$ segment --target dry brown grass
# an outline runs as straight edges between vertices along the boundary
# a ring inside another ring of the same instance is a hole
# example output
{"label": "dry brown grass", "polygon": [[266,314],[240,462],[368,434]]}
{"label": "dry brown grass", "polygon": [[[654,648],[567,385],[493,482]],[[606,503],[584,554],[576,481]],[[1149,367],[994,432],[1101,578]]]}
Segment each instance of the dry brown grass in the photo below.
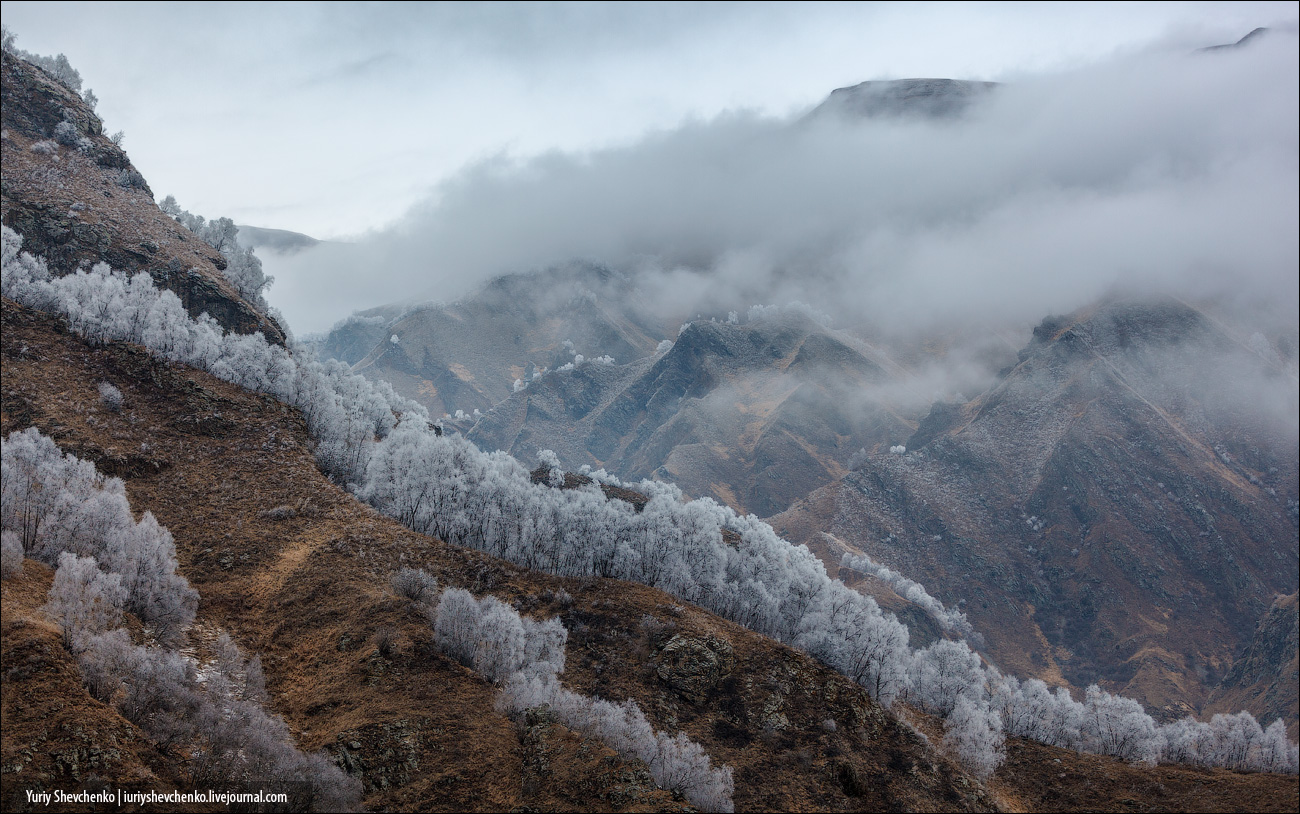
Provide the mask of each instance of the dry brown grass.
{"label": "dry brown grass", "polygon": [[[565,683],[575,690],[616,700],[634,697],[658,728],[686,732],[735,773],[738,810],[989,809],[987,794],[896,723],[857,686],[807,657],[645,586],[602,580],[579,581],[547,577],[412,532],[363,505],[324,478],[314,466],[302,420],[294,411],[193,370],[161,363],[131,345],[90,346],[60,330],[56,321],[5,302],[0,431],[36,426],[65,448],[124,478],[134,511],[150,510],[175,534],[182,571],[203,596],[198,619],[205,629],[225,629],[248,651],[262,654],[274,710],[285,717],[302,749],[327,748],[363,772],[368,807],[443,810],[507,810],[524,805],[542,810],[658,809],[680,807],[668,794],[636,783],[636,763],[621,762],[605,748],[552,725],[546,737],[519,727],[494,711],[495,688],[435,650],[426,618],[392,593],[387,579],[401,565],[424,568],[446,584],[497,595],[535,616],[560,615],[570,632]],[[736,670],[696,704],[664,685],[653,668],[657,648],[639,624],[643,616],[655,617],[694,637],[711,633],[732,643]],[[125,394],[121,412],[111,413],[99,406],[97,382],[109,380]],[[837,720],[835,733],[822,728],[827,717]],[[6,788],[23,777],[5,774]]]}
{"label": "dry brown grass", "polygon": [[[365,777],[369,808],[444,810],[668,810],[683,804],[646,785],[637,763],[620,761],[605,747],[543,720],[520,727],[494,711],[495,688],[435,650],[425,615],[392,592],[387,578],[402,565],[424,568],[446,584],[498,596],[537,618],[558,615],[570,632],[564,683],[574,690],[615,700],[634,698],[658,728],[685,732],[735,772],[737,810],[1238,810],[1295,810],[1297,779],[1173,767],[1143,768],[1016,741],[988,790],[953,768],[911,729],[880,709],[862,689],[797,652],[648,587],[609,580],[574,580],[544,576],[412,532],[379,515],[324,479],[313,464],[300,416],[278,404],[189,369],[162,364],[131,345],[90,346],[60,330],[56,321],[4,302],[0,431],[36,426],[70,450],[125,478],[134,510],[153,512],[176,536],[182,570],[203,595],[199,619],[205,630],[227,629],[247,651],[262,653],[274,710],[285,716],[302,749],[328,748]],[[20,582],[5,582],[5,663],[30,640],[43,641],[57,670],[24,687],[5,681],[5,755],[66,742],[42,708],[25,706],[34,694],[79,710],[93,708],[53,630],[28,622],[11,631],[10,619],[31,618],[48,582],[48,570],[30,563]],[[724,638],[734,649],[735,668],[700,700],[691,701],[659,679],[657,669],[663,642],[675,635]],[[152,765],[147,743],[106,772],[127,778]],[[122,412],[109,414],[98,403],[99,380],[112,381],[126,396]],[[95,712],[113,732],[131,733],[131,726],[100,705]],[[938,726],[917,715],[917,727],[938,743]],[[6,793],[28,777],[25,771],[4,775]],[[159,783],[167,781],[165,760],[152,769]]]}

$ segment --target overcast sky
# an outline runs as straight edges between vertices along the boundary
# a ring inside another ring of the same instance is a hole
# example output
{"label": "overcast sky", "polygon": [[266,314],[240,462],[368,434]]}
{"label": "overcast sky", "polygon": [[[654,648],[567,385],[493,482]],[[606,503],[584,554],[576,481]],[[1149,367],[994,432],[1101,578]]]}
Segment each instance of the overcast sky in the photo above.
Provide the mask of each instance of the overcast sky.
{"label": "overcast sky", "polygon": [[[802,298],[857,311],[855,319],[931,324],[982,308],[1029,320],[1078,306],[1118,281],[1218,280],[1245,260],[1264,297],[1295,303],[1297,159],[1296,3],[948,4],[108,4],[4,2],[3,19],[26,51],[66,54],[98,97],[107,130],[125,130],[127,151],[159,197],[171,193],[192,212],[327,238],[365,238],[350,251],[266,265],[280,278],[268,295],[298,332],[321,330],[354,309],[400,300],[455,297],[496,274],[579,258],[626,267],[635,262],[669,296],[729,307]],[[920,76],[1003,80],[1012,88],[960,130],[906,124],[809,131],[788,125],[835,88],[867,80]],[[1286,28],[1284,41],[1212,62],[1186,59],[1194,47],[1235,41],[1260,24]]]}
{"label": "overcast sky", "polygon": [[1197,44],[1231,41],[1258,25],[1296,19],[1296,3],[878,4],[364,4],[40,3],[4,2],[3,16],[22,48],[39,53],[65,53],[101,99],[99,110],[110,130],[124,129],[129,153],[159,196],[171,193],[192,212],[329,238],[354,234],[389,223],[467,163],[502,154],[521,158],[550,149],[579,150],[628,143],[645,132],[741,108],[780,116],[813,105],[834,88],[870,79],[920,76],[989,79],[1074,65],[1162,42]]}

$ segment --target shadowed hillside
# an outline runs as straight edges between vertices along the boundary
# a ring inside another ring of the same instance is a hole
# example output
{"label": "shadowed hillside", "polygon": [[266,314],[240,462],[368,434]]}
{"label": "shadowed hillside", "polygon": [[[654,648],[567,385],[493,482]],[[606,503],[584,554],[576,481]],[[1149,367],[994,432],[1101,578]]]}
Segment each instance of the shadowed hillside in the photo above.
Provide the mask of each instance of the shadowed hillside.
{"label": "shadowed hillside", "polygon": [[872,455],[856,470],[774,520],[776,527],[799,541],[824,528],[840,541],[920,580],[947,603],[958,603],[986,636],[993,661],[1019,672],[1080,686],[1099,680],[1173,717],[1200,707],[1227,672],[1276,593],[1292,593],[1296,588],[1297,468],[1294,432],[1284,415],[1294,408],[1294,381],[1277,356],[1240,339],[1207,313],[1175,300],[1112,303],[1042,323],[1017,364],[993,390],[964,405],[936,405],[907,444],[907,455]]}

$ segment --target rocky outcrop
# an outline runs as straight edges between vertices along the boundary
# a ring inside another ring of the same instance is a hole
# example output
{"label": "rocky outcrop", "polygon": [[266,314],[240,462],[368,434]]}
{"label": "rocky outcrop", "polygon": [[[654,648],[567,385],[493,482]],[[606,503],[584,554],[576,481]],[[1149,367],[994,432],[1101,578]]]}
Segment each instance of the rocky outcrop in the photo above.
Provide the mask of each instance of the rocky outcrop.
{"label": "rocky outcrop", "polygon": [[1289,736],[1294,739],[1300,726],[1300,607],[1297,593],[1277,598],[1260,620],[1253,637],[1214,693],[1206,710],[1231,714],[1243,708],[1253,710],[1264,725],[1279,717],[1287,723]]}
{"label": "rocky outcrop", "polygon": [[730,643],[724,639],[714,636],[695,638],[677,634],[667,641],[659,652],[656,670],[659,679],[679,693],[685,699],[694,703],[703,702],[720,682],[731,674],[735,665],[734,651]]}
{"label": "rocky outcrop", "polygon": [[[5,51],[2,61],[3,127],[3,183],[0,187],[0,221],[23,236],[23,250],[44,257],[55,274],[65,274],[102,261],[129,274],[147,272],[158,286],[174,291],[192,316],[206,312],[226,329],[242,333],[261,332],[272,342],[284,343],[282,328],[243,299],[221,273],[227,264],[222,255],[160,211],[146,182],[130,162],[125,152],[104,133],[104,124],[84,100],[37,67]],[[75,138],[64,128],[62,143],[52,137],[65,121],[73,127]]]}

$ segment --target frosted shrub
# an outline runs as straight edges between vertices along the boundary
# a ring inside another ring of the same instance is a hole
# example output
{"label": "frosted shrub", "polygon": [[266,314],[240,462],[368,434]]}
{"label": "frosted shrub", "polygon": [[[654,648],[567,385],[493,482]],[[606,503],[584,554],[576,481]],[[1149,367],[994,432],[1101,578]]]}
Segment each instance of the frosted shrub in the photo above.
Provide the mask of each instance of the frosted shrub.
{"label": "frosted shrub", "polygon": [[76,146],[81,137],[79,132],[73,123],[65,120],[61,122],[54,128],[53,135],[53,139],[60,144],[66,146]]}
{"label": "frosted shrub", "polygon": [[259,659],[247,659],[224,633],[217,641],[217,656],[201,683],[191,662],[175,652],[161,648],[133,646],[124,630],[119,629],[87,638],[78,659],[88,691],[97,698],[112,705],[158,744],[183,747],[188,759],[185,764],[188,782],[198,785],[241,789],[272,788],[289,790],[291,810],[342,811],[359,810],[362,786],[323,756],[303,754],[294,747],[287,727],[280,717],[266,712],[261,705],[265,697]]}
{"label": "frosted shrub", "polygon": [[109,382],[99,382],[98,389],[101,403],[107,411],[115,413],[120,412],[123,404],[123,396],[120,390]]}
{"label": "frosted shrub", "polygon": [[432,602],[436,595],[437,583],[435,578],[422,569],[403,567],[391,577],[390,583],[396,594],[417,603]]}
{"label": "frosted shrub", "polygon": [[516,714],[530,708],[548,706],[562,724],[582,734],[598,738],[625,758],[635,758],[644,761],[657,785],[680,794],[693,805],[704,811],[717,812],[733,812],[734,779],[730,767],[714,768],[702,747],[681,733],[674,736],[654,730],[635,701],[629,699],[620,705],[565,690],[554,677],[516,673],[507,681],[499,699],[499,705],[507,714]]}

